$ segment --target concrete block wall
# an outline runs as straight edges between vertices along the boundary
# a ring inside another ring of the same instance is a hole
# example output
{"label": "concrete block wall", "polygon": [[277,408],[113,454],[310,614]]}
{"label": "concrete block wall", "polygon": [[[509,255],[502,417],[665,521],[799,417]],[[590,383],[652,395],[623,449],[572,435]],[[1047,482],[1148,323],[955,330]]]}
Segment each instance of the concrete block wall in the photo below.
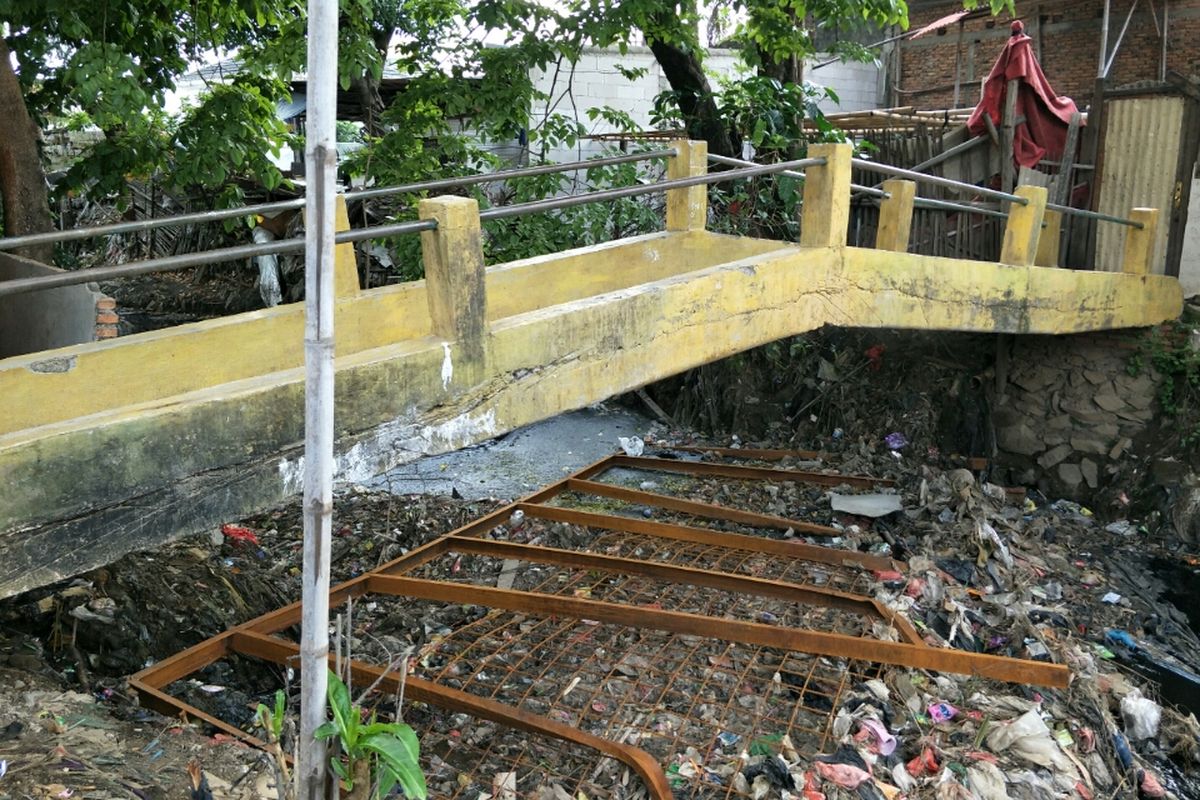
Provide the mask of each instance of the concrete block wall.
{"label": "concrete block wall", "polygon": [[[74,345],[118,336],[118,319],[114,300],[93,289],[94,284],[63,287],[0,298],[0,358],[4,358]],[[0,257],[0,281],[57,274],[63,271],[51,266],[4,252]]]}

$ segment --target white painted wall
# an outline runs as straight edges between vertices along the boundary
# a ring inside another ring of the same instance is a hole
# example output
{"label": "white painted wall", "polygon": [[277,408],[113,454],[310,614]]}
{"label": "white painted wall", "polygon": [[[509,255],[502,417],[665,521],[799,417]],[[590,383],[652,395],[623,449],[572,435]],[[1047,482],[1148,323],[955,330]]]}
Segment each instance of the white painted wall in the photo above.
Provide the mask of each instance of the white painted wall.
{"label": "white painted wall", "polygon": [[1180,262],[1179,278],[1185,297],[1200,295],[1200,179],[1195,179],[1192,183],[1189,205],[1189,212],[1185,230]]}
{"label": "white painted wall", "polygon": [[806,71],[805,78],[810,82],[833,89],[839,98],[840,105],[827,100],[817,104],[826,113],[867,110],[878,108],[882,105],[883,81],[883,70],[876,62],[838,62],[813,70],[812,65],[823,63],[835,56],[826,54],[813,59]]}
{"label": "white painted wall", "polygon": [[[652,129],[651,116],[654,98],[671,87],[648,47],[629,47],[625,55],[615,49],[585,48],[579,60],[572,66],[564,63],[561,69],[532,70],[530,74],[536,88],[549,97],[548,101],[535,103],[531,111],[531,127],[538,126],[549,110],[579,119],[593,133],[610,133],[614,128],[603,120],[589,121],[586,113],[589,108],[607,106],[628,113],[642,130]],[[736,76],[742,69],[738,53],[730,50],[709,50],[705,65],[714,84],[719,78]],[[574,148],[554,148],[547,151],[547,157],[557,161],[577,160],[600,153],[606,145],[584,139]],[[630,81],[617,68],[646,70],[641,77]],[[541,154],[534,144],[534,155]]]}
{"label": "white painted wall", "polygon": [[[651,129],[650,116],[655,96],[671,88],[648,47],[630,47],[625,55],[614,49],[586,48],[573,70],[566,64],[556,74],[553,69],[531,71],[535,87],[550,97],[549,101],[536,104],[532,111],[531,125],[536,125],[545,116],[548,107],[559,113],[578,117],[594,133],[610,132],[611,128],[604,121],[588,122],[586,114],[587,108],[608,106],[627,112],[642,129]],[[805,77],[812,82],[832,88],[839,97],[840,105],[828,99],[819,104],[824,112],[865,110],[879,107],[883,80],[881,67],[874,63],[837,62],[813,71],[812,67],[833,57],[828,55],[817,55],[810,64]],[[705,64],[714,85],[722,78],[734,78],[747,73],[736,50],[714,49],[708,51]],[[596,154],[603,149],[601,145],[586,140],[573,149],[551,149],[547,155],[554,160],[572,160]],[[646,73],[632,82],[618,70],[618,65],[627,69],[643,68]]]}

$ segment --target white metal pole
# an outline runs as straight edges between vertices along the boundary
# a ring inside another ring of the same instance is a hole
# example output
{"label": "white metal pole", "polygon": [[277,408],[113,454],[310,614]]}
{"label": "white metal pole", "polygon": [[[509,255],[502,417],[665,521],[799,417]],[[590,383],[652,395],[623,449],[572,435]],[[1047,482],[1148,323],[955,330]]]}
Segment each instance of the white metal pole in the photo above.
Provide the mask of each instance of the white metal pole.
{"label": "white metal pole", "polygon": [[312,733],[326,720],[326,704],[332,504],[334,417],[334,259],[338,0],[308,0],[306,179],[305,373],[304,542],[303,548],[302,625],[300,652],[301,682],[301,719],[297,775],[299,800],[322,800],[326,797],[327,749]]}

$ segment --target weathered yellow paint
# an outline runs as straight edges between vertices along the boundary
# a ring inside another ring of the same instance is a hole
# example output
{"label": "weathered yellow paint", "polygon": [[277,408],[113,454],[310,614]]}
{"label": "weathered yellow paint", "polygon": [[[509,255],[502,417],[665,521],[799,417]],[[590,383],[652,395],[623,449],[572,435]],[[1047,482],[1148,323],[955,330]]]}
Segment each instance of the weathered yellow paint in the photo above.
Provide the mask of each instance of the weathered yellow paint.
{"label": "weathered yellow paint", "polygon": [[1062,213],[1048,208],[1044,213],[1043,219],[1044,223],[1039,237],[1035,262],[1036,266],[1057,267],[1059,262],[1061,235]]}
{"label": "weathered yellow paint", "polygon": [[[335,297],[354,297],[360,292],[359,277],[353,243],[344,243],[335,246],[335,268],[334,273]],[[346,202],[344,196],[339,194],[335,200],[335,231],[350,231],[350,224]]]}
{"label": "weathered yellow paint", "polygon": [[826,161],[825,165],[808,167],[805,171],[806,175],[803,198],[803,216],[800,241],[801,245],[809,247],[828,247],[845,245],[849,223],[851,170],[852,166],[853,146],[845,143],[809,145],[807,156],[813,158],[824,157]]}
{"label": "weathered yellow paint", "polygon": [[[114,407],[150,402],[303,365],[303,304],[297,303],[140,334],[0,360],[0,396],[6,399],[6,412],[0,416],[0,435],[107,411]],[[488,319],[497,319],[779,248],[779,242],[696,232],[673,234],[659,233],[491,267],[487,271]],[[342,356],[433,334],[424,280],[352,293],[336,300],[336,354]],[[100,385],[114,387],[113,391],[96,391]]]}
{"label": "weathered yellow paint", "polygon": [[1134,208],[1130,214],[1130,219],[1143,225],[1141,229],[1127,226],[1122,267],[1122,271],[1129,274],[1144,275],[1152,273],[1154,251],[1155,249],[1159,217],[1159,210],[1152,208]]}
{"label": "weathered yellow paint", "polygon": [[[673,232],[705,229],[707,220],[707,186],[701,185],[692,187],[668,190],[666,194],[666,231]],[[671,143],[677,152],[676,156],[668,160],[667,179],[673,179],[706,175],[708,158],[707,141],[677,140]]]}
{"label": "weathered yellow paint", "polygon": [[473,369],[480,366],[484,355],[484,340],[488,315],[481,227],[477,201],[471,198],[444,196],[419,201],[418,212],[420,219],[437,221],[437,229],[420,232],[426,276],[426,293],[433,334],[449,341],[457,341],[464,349]]}
{"label": "weathered yellow paint", "polygon": [[908,251],[914,204],[916,185],[913,181],[894,179],[883,181],[882,188],[888,195],[880,203],[879,217],[875,247],[876,249],[903,253]]}
{"label": "weathered yellow paint", "polygon": [[1047,189],[1042,187],[1026,185],[1017,187],[1013,192],[1029,201],[1024,205],[1014,202],[1010,204],[1001,250],[1000,263],[1018,266],[1029,266],[1035,263],[1047,198]]}

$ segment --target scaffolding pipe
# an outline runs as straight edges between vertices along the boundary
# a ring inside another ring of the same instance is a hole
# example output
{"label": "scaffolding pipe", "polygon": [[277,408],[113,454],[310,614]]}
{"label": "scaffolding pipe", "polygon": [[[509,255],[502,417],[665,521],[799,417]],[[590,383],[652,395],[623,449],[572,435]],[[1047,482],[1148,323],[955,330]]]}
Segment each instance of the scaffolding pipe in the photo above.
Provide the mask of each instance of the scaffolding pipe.
{"label": "scaffolding pipe", "polygon": [[303,519],[302,619],[300,645],[301,692],[297,776],[299,800],[323,800],[327,797],[328,759],[326,744],[314,734],[325,723],[329,643],[329,607],[334,431],[334,277],[335,267],[336,131],[338,48],[338,0],[308,0],[307,51],[309,108],[305,147],[306,173],[311,182],[306,198],[305,253],[305,420]]}

